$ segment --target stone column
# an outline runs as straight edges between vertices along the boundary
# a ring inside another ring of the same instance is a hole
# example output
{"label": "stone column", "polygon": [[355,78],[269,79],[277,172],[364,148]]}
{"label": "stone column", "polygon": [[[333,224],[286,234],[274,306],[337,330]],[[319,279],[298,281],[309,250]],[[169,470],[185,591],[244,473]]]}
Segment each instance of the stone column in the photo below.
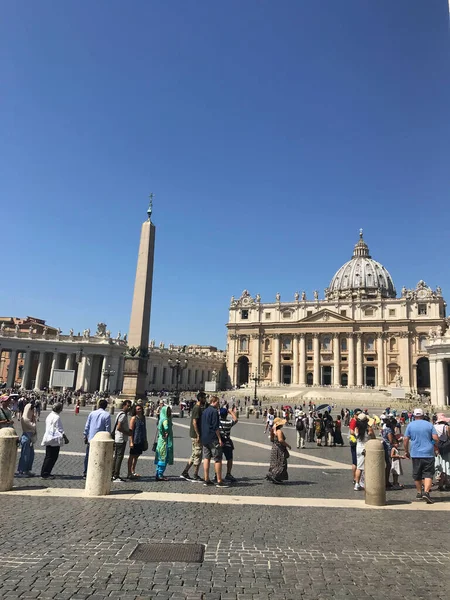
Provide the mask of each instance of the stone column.
{"label": "stone column", "polygon": [[354,334],[350,333],[348,336],[348,359],[347,357],[348,363],[348,386],[350,387],[355,386],[355,357],[354,338]]}
{"label": "stone column", "polygon": [[299,372],[299,383],[302,387],[306,385],[306,337],[304,333],[300,333],[299,346],[300,363]]}
{"label": "stone column", "polygon": [[403,378],[403,382],[402,383],[403,387],[409,388],[411,384],[411,376],[410,343],[410,339],[409,332],[403,332],[400,338],[400,353],[402,365],[401,374]]}
{"label": "stone column", "polygon": [[77,379],[76,384],[76,389],[81,389],[86,392],[85,385],[85,376],[86,366],[87,356],[83,355],[80,363],[79,363]]}
{"label": "stone column", "polygon": [[274,334],[273,345],[273,351],[272,360],[273,364],[272,381],[273,383],[278,384],[280,383],[280,338],[279,334]]}
{"label": "stone column", "polygon": [[379,332],[377,338],[378,372],[378,386],[385,386],[385,373],[386,371],[384,353],[384,334]]}
{"label": "stone column", "polygon": [[26,353],[25,358],[25,362],[22,377],[22,386],[20,386],[24,389],[28,389],[30,382],[29,382],[32,365],[32,351],[28,350]]}
{"label": "stone column", "polygon": [[299,343],[298,334],[294,334],[292,339],[293,343],[293,384],[298,385],[299,383]]}
{"label": "stone column", "polygon": [[53,376],[54,370],[58,368],[58,364],[59,354],[58,352],[54,352],[52,362],[50,374],[50,378],[49,387],[52,388],[53,386]]}
{"label": "stone column", "polygon": [[236,340],[237,336],[234,334],[229,335],[229,340],[227,356],[227,361],[228,365],[227,366],[231,384],[232,386],[237,385],[236,372],[236,368],[235,361],[236,363],[235,350]]}
{"label": "stone column", "polygon": [[313,375],[313,385],[320,385],[321,381],[320,380],[320,342],[318,333],[314,333],[313,336],[314,366]]}
{"label": "stone column", "polygon": [[101,392],[106,390],[107,383],[108,377],[105,377],[104,372],[106,370],[108,370],[108,360],[109,360],[107,356],[103,356],[102,364],[101,369],[100,386],[100,390]]}
{"label": "stone column", "polygon": [[356,377],[356,385],[361,387],[364,383],[363,372],[363,356],[362,337],[362,333],[357,333],[356,354],[356,370],[357,368]]}
{"label": "stone column", "polygon": [[333,386],[340,386],[340,338],[338,333],[335,333],[333,339]]}
{"label": "stone column", "polygon": [[40,390],[42,387],[42,382],[44,373],[45,361],[45,352],[41,351],[39,354],[39,358],[38,363],[36,374],[35,387],[36,390]]}
{"label": "stone column", "polygon": [[445,373],[445,368],[446,364],[444,359],[438,358],[436,362],[436,394],[435,401],[436,405],[441,407],[446,406],[446,396]]}
{"label": "stone column", "polygon": [[251,357],[252,369],[255,374],[260,372],[260,335],[260,333],[252,334],[252,340]]}
{"label": "stone column", "polygon": [[14,386],[17,367],[17,357],[18,353],[17,350],[11,350],[9,356],[9,366],[7,380],[7,387],[10,388]]}

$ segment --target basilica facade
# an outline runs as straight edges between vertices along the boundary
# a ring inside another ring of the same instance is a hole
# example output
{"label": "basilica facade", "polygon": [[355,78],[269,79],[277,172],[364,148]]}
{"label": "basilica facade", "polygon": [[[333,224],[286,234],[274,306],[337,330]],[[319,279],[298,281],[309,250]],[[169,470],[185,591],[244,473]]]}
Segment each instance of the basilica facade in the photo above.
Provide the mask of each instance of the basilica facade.
{"label": "basilica facade", "polygon": [[276,294],[275,302],[263,303],[258,293],[254,298],[246,289],[238,299],[232,297],[229,310],[227,356],[227,367],[231,385],[241,386],[258,377],[260,385],[270,385],[354,387],[402,387],[407,391],[430,392],[430,368],[427,347],[430,337],[445,329],[445,302],[440,288],[432,289],[421,280],[414,289],[403,288],[398,298],[393,280],[386,268],[371,257],[361,231],[351,259],[337,271],[325,292],[325,299],[320,299],[317,290],[311,300],[303,293],[296,292],[291,301],[281,301],[280,294]]}

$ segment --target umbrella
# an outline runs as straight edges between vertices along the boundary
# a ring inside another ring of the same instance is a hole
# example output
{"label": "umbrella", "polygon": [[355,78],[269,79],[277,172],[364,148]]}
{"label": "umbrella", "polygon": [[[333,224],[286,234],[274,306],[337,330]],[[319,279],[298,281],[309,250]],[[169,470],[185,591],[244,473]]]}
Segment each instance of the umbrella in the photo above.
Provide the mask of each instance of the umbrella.
{"label": "umbrella", "polygon": [[316,411],[322,410],[327,408],[328,412],[331,412],[331,406],[330,406],[327,404],[322,404],[317,407],[316,406]]}

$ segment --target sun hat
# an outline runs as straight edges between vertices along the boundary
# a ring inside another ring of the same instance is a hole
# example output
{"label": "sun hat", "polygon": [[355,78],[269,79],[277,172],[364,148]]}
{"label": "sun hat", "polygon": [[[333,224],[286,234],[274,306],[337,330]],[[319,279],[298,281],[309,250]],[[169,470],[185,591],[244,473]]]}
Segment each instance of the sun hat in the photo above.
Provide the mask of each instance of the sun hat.
{"label": "sun hat", "polygon": [[275,428],[285,425],[287,421],[285,420],[287,419],[280,418],[278,417],[274,419],[273,426]]}
{"label": "sun hat", "polygon": [[370,428],[371,427],[372,427],[375,422],[375,420],[364,413],[360,413],[357,417],[358,420],[361,421],[367,421]]}
{"label": "sun hat", "polygon": [[438,413],[436,417],[436,422],[442,422],[449,423],[450,421],[450,417],[446,417],[444,413]]}
{"label": "sun hat", "polygon": [[422,416],[424,415],[423,410],[422,408],[415,408],[413,414],[415,416]]}
{"label": "sun hat", "polygon": [[0,398],[0,402],[5,402],[9,400],[9,396],[7,395],[2,395]]}

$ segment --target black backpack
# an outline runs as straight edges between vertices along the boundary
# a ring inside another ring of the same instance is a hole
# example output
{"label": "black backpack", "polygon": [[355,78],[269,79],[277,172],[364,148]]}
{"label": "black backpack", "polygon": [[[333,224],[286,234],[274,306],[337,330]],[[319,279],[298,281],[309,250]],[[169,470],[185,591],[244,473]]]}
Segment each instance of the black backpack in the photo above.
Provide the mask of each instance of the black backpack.
{"label": "black backpack", "polygon": [[302,419],[301,417],[297,419],[296,426],[296,430],[300,432],[304,430],[305,427],[303,417]]}

